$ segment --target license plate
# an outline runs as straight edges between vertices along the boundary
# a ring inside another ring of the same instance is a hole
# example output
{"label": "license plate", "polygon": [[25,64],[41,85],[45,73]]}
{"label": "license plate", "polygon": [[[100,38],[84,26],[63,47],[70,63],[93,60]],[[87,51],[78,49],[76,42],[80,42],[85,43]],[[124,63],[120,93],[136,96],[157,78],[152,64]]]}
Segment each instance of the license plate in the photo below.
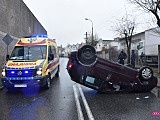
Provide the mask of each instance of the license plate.
{"label": "license plate", "polygon": [[94,84],[95,78],[87,76],[86,81],[87,82]]}
{"label": "license plate", "polygon": [[15,84],[14,87],[27,87],[27,84]]}

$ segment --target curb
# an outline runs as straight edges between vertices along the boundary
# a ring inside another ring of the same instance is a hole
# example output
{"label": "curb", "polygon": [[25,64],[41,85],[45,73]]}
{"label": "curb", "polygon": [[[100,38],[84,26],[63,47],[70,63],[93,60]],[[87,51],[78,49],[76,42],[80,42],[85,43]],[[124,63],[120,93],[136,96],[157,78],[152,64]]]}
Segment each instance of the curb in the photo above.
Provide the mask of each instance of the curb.
{"label": "curb", "polygon": [[157,86],[158,87],[160,87],[160,75],[156,73],[156,74],[153,75],[158,79]]}
{"label": "curb", "polygon": [[160,87],[160,79],[158,78],[157,77],[158,80],[157,87]]}

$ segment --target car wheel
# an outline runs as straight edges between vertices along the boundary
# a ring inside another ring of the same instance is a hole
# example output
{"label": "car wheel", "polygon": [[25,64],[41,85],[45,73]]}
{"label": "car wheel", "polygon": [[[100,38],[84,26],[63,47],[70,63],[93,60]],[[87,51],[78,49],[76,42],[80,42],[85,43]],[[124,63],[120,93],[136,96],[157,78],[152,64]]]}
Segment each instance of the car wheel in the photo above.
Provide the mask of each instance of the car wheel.
{"label": "car wheel", "polygon": [[83,47],[78,50],[77,57],[79,63],[85,66],[89,66],[93,65],[96,61],[97,57],[96,55],[96,51],[94,47],[90,45],[84,45]]}
{"label": "car wheel", "polygon": [[45,88],[48,89],[49,89],[51,85],[51,81],[50,77],[47,77],[46,82]]}
{"label": "car wheel", "polygon": [[139,73],[139,77],[141,80],[146,82],[146,81],[150,80],[153,76],[153,70],[149,67],[142,67],[141,69],[140,67]]}

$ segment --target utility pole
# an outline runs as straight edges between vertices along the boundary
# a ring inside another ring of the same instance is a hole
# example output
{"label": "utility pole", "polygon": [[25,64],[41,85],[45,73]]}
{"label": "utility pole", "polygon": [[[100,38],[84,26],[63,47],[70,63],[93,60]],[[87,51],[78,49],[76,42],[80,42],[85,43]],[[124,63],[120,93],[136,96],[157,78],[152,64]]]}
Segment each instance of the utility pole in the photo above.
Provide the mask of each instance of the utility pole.
{"label": "utility pole", "polygon": [[160,73],[160,45],[158,45],[158,73]]}
{"label": "utility pole", "polygon": [[92,20],[91,20],[87,18],[85,18],[85,20],[89,20],[92,24],[92,38],[91,45],[95,46],[94,45],[94,41],[93,34],[93,24]]}
{"label": "utility pole", "polygon": [[88,36],[89,34],[87,32],[83,35],[85,35],[86,44],[87,44]]}

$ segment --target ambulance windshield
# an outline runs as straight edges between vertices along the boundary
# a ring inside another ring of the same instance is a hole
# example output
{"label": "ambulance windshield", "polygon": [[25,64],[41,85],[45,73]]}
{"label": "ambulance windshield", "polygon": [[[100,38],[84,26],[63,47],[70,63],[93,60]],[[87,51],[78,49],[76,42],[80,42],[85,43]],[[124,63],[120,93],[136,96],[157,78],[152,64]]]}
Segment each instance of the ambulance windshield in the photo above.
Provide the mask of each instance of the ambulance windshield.
{"label": "ambulance windshield", "polygon": [[46,52],[47,46],[45,45],[38,45],[36,46],[15,46],[15,47],[10,57],[10,60],[34,60],[45,59],[46,57]]}

